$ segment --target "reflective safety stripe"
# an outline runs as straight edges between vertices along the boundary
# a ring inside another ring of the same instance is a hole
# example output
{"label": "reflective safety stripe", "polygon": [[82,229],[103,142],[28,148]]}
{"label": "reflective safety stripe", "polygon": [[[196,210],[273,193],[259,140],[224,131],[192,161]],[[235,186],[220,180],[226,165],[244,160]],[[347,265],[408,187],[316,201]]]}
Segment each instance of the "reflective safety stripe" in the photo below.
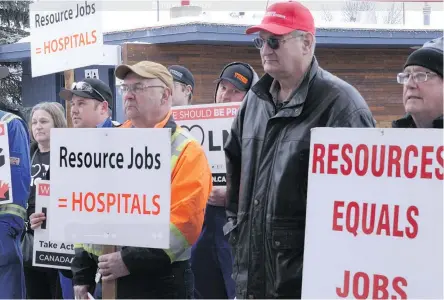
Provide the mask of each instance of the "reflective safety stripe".
{"label": "reflective safety stripe", "polygon": [[[187,260],[191,258],[191,246],[186,239],[179,229],[178,229],[174,223],[170,223],[170,248],[164,250],[170,258],[171,262],[182,261]],[[192,141],[195,140],[192,136],[188,131],[178,127],[172,137],[171,152],[171,168],[173,171],[181,154],[186,145]]]}
{"label": "reflective safety stripe", "polygon": [[14,114],[10,113],[6,113],[0,120],[1,121],[7,123],[14,119],[20,119],[20,117]]}
{"label": "reflective safety stripe", "polygon": [[178,127],[176,131],[172,136],[171,149],[171,170],[175,170],[174,169],[177,163],[179,157],[182,151],[188,143],[195,139],[193,138],[189,132],[179,127]]}
{"label": "reflective safety stripe", "polygon": [[22,218],[24,221],[26,218],[27,213],[26,209],[21,206],[15,204],[11,204],[7,203],[9,204],[4,204],[0,205],[0,215],[4,214],[8,214],[15,215]]}
{"label": "reflective safety stripe", "polygon": [[190,259],[191,255],[191,246],[185,238],[180,231],[174,224],[170,223],[170,248],[164,250],[170,258],[171,262],[186,260]]}
{"label": "reflective safety stripe", "polygon": [[[170,223],[170,249],[166,249],[164,250],[170,258],[172,262],[189,260],[191,257],[191,246],[177,227],[172,223]],[[171,170],[174,170],[181,153],[187,144],[193,140],[195,140],[188,131],[181,128],[182,127],[177,127],[175,132],[171,137]],[[82,248],[86,251],[97,256],[104,254],[104,245],[88,244],[75,244],[75,248]]]}
{"label": "reflective safety stripe", "polygon": [[104,254],[104,247],[103,245],[89,244],[75,244],[73,248],[78,249],[82,248],[89,253],[90,253],[97,256]]}

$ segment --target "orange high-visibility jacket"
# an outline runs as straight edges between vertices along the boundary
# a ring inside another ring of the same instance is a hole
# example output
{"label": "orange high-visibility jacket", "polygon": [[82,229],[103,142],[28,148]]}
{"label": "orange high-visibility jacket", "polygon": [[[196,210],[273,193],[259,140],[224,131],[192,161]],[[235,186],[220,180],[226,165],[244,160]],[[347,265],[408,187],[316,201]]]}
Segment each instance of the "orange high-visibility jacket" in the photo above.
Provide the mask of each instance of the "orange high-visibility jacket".
{"label": "orange high-visibility jacket", "polygon": [[[157,124],[155,128],[172,128],[171,187],[170,247],[166,250],[130,247],[123,247],[121,251],[123,260],[131,275],[141,272],[145,274],[164,268],[169,264],[190,259],[191,255],[191,246],[197,241],[202,228],[206,203],[212,189],[212,173],[204,151],[200,144],[190,135],[188,131],[177,126],[170,111],[163,121]],[[91,274],[95,274],[97,266],[97,257],[103,254],[103,245],[81,244],[75,244],[76,253],[72,263],[74,285],[91,284]],[[131,121],[126,121],[119,128],[132,128]],[[96,257],[91,261],[92,257],[87,253],[92,254]]]}
{"label": "orange high-visibility jacket", "polygon": [[[212,174],[204,151],[200,144],[192,138],[189,132],[177,125],[172,116],[170,111],[163,121],[157,124],[154,128],[172,128],[172,139],[177,135],[182,135],[182,142],[177,145],[179,149],[177,152],[178,156],[174,158],[174,151],[172,151],[172,164],[175,164],[171,174],[171,189],[170,248],[166,251],[172,262],[179,260],[185,260],[190,258],[191,252],[191,247],[197,240],[200,234],[203,224],[205,207],[212,188]],[[121,128],[132,128],[131,121],[127,121],[122,124]]]}

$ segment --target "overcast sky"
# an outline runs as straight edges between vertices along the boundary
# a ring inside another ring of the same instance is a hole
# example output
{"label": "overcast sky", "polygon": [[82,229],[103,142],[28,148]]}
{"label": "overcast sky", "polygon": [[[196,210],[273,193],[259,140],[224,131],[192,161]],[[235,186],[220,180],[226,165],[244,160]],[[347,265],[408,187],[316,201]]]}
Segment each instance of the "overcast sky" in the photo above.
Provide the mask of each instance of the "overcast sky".
{"label": "overcast sky", "polygon": [[[103,26],[104,32],[167,24],[181,22],[182,18],[171,20],[170,15],[170,7],[180,5],[180,0],[160,0],[160,24],[157,20],[157,1],[124,1],[110,0],[104,5]],[[267,4],[266,0],[252,1],[247,0],[239,1],[230,0],[220,1],[211,1],[205,0],[191,1],[191,5],[201,6],[205,15],[192,19],[210,22],[251,24],[259,22]],[[376,26],[374,17],[369,17],[369,13],[362,13],[359,24],[347,23],[343,22],[343,8],[345,4],[345,0],[324,1],[303,1],[304,5],[311,9],[318,27],[350,27],[354,26],[375,27],[391,27],[383,23],[393,3],[375,2]],[[418,3],[404,3],[405,15],[405,24],[394,25],[396,27],[414,29],[425,28],[444,29],[444,22],[443,3],[430,3],[432,11],[430,26],[423,26],[423,12],[424,2]],[[399,11],[402,20],[402,3],[394,3],[394,11]],[[229,15],[244,10],[245,16],[240,18]],[[326,15],[333,20],[326,23]],[[270,0],[269,5],[276,1]],[[232,8],[229,12],[226,8]],[[325,13],[327,10],[332,14]]]}

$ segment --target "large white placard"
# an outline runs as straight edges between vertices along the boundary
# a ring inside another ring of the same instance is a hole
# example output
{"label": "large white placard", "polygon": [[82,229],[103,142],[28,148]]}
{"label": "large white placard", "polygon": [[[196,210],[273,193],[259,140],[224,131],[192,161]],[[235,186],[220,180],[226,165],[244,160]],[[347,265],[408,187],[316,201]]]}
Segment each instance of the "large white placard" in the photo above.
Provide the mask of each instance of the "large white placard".
{"label": "large white placard", "polygon": [[230,133],[232,123],[237,114],[241,103],[228,103],[224,104],[213,104],[173,107],[173,116],[179,125],[188,130],[200,143],[203,147],[212,170],[213,180],[213,186],[226,186],[226,169],[225,154],[223,148],[226,141]]}
{"label": "large white placard", "polygon": [[433,129],[360,129],[316,128],[311,131],[311,146],[309,172],[302,298],[330,299],[334,298],[377,299],[443,299],[443,189],[444,159],[443,130]]}
{"label": "large white placard", "polygon": [[51,268],[71,270],[71,261],[74,257],[74,244],[58,241],[51,240],[49,236],[50,229],[46,221],[53,216],[51,212],[50,201],[50,181],[42,180],[36,181],[35,210],[37,212],[43,212],[47,219],[45,220],[40,228],[34,230],[33,261],[33,266]]}
{"label": "large white placard", "polygon": [[100,6],[100,1],[81,1],[77,2],[71,1],[39,1],[30,4],[30,23],[32,76],[35,77],[44,75],[87,66],[100,64],[104,58],[102,23],[102,12]]}
{"label": "large white placard", "polygon": [[51,229],[50,234],[51,240],[60,240],[70,242],[109,245],[134,246],[165,249],[169,248],[171,185],[171,129],[127,129],[123,128],[71,129],[51,129],[51,212],[55,212],[48,222]]}
{"label": "large white placard", "polygon": [[9,146],[9,140],[7,127],[7,123],[0,122],[0,205],[14,202],[13,201],[13,197],[11,179],[11,165],[16,165],[20,164],[20,157],[10,157]]}

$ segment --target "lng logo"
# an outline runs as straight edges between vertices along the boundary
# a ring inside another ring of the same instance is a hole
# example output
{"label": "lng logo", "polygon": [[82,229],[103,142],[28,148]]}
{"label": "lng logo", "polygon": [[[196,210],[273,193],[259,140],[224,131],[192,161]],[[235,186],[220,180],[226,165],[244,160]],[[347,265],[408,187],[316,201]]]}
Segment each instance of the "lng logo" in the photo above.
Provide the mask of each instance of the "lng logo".
{"label": "lng logo", "polygon": [[0,136],[2,136],[6,133],[5,132],[4,124],[0,124]]}
{"label": "lng logo", "polygon": [[39,191],[38,189],[39,195],[40,196],[50,196],[50,185],[48,184],[40,184],[39,187]]}
{"label": "lng logo", "polygon": [[203,146],[205,139],[205,135],[204,131],[202,127],[198,125],[193,125],[189,127],[184,125],[181,125],[182,128],[187,129],[194,138],[198,141],[199,141],[202,146]]}

